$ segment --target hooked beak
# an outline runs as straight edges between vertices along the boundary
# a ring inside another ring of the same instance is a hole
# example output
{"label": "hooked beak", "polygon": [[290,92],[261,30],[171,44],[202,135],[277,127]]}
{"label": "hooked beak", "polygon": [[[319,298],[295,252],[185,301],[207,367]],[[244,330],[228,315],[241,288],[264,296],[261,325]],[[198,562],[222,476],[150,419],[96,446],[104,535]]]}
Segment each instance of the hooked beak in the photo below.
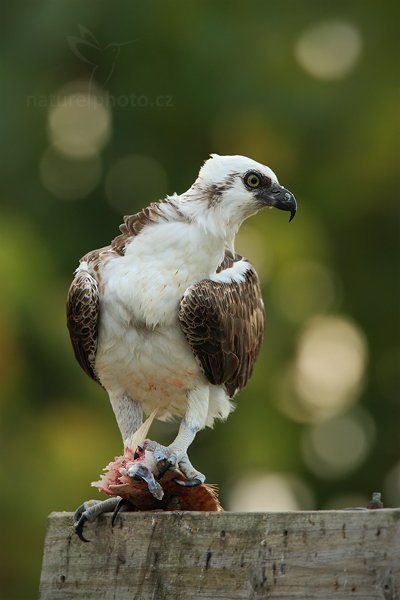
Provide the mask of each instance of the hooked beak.
{"label": "hooked beak", "polygon": [[297,204],[295,198],[292,193],[283,187],[276,183],[274,183],[267,189],[260,190],[257,194],[257,198],[263,205],[277,208],[286,211],[290,211],[290,215],[289,223],[294,217],[297,210]]}

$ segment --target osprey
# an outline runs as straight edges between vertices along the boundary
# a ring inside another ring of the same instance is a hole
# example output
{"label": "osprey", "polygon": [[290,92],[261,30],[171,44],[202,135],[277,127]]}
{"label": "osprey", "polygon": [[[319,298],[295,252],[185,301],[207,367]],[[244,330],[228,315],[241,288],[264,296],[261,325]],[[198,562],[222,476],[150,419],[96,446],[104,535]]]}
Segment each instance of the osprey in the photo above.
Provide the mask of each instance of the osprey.
{"label": "osprey", "polygon": [[[202,167],[194,184],[183,194],[169,196],[134,215],[125,217],[118,236],[108,246],[88,253],[82,258],[69,291],[67,306],[67,322],[75,355],[81,367],[107,391],[126,448],[139,446],[143,459],[129,469],[129,477],[145,479],[153,496],[161,499],[163,491],[157,479],[166,468],[177,467],[187,478],[179,484],[192,485],[202,484],[206,478],[190,462],[187,452],[198,431],[213,424],[215,419],[226,419],[233,407],[231,400],[248,382],[262,342],[264,327],[264,310],[257,274],[248,260],[235,252],[234,240],[241,223],[264,207],[275,207],[295,215],[296,203],[294,196],[278,183],[277,177],[270,168],[243,156],[222,156],[213,153]],[[161,420],[181,417],[179,431],[174,441],[167,447],[145,438],[149,424],[154,417]],[[80,520],[93,517],[110,508],[110,499],[93,505],[83,504],[79,514]],[[150,416],[143,426],[143,415]]]}

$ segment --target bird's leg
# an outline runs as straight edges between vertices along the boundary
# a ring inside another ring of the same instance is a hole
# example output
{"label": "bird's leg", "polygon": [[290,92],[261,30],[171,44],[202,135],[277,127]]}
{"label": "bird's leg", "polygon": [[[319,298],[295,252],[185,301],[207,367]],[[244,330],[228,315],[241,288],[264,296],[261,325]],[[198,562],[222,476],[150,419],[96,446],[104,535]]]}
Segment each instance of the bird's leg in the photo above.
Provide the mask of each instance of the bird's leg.
{"label": "bird's leg", "polygon": [[187,409],[184,417],[181,422],[178,434],[175,439],[169,446],[165,447],[157,443],[150,440],[145,440],[144,445],[144,449],[152,452],[158,469],[162,472],[169,468],[178,466],[187,479],[187,481],[176,480],[182,485],[192,486],[202,484],[205,480],[205,476],[194,468],[188,457],[187,451],[199,430],[205,427],[208,410],[209,396],[209,388],[205,386],[199,386],[188,392],[188,396]]}
{"label": "bird's leg", "polygon": [[131,441],[134,434],[142,424],[143,420],[143,412],[141,403],[132,399],[128,394],[125,393],[121,395],[114,395],[110,394],[110,400],[124,444],[124,447],[131,447]]}
{"label": "bird's leg", "polygon": [[[119,396],[114,396],[110,395],[110,399],[125,446],[131,448],[133,436],[142,424],[143,420],[143,412],[141,403],[134,400],[126,394]],[[130,477],[143,480],[147,483],[149,490],[156,498],[161,499],[163,496],[163,491],[159,483],[154,478],[160,474],[155,463],[154,458],[148,452],[140,462],[136,463],[129,468],[128,473]]]}
{"label": "bird's leg", "polygon": [[[129,447],[134,433],[138,430],[142,423],[143,416],[142,411],[142,407],[140,403],[130,398],[127,394],[115,395],[110,395],[110,399],[125,447]],[[117,496],[103,501],[99,500],[89,500],[85,502],[75,511],[74,520],[74,530],[82,541],[89,541],[83,537],[83,530],[84,524],[88,521],[92,522],[101,514],[105,512],[113,511],[121,499]],[[138,475],[147,481],[147,478],[155,478],[151,472],[150,475],[143,464],[142,473]]]}

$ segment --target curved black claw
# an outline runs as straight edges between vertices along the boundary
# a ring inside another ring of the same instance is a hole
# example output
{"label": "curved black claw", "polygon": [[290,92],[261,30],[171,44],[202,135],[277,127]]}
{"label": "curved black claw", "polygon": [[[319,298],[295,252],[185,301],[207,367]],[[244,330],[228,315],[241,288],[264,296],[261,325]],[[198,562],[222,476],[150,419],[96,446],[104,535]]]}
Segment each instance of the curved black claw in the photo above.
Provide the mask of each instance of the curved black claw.
{"label": "curved black claw", "polygon": [[74,528],[75,532],[81,540],[81,541],[86,542],[90,542],[90,540],[86,539],[83,535],[83,527],[87,520],[85,513],[82,513],[77,521],[74,522]]}
{"label": "curved black claw", "polygon": [[132,468],[128,469],[128,475],[132,478],[145,481],[151,494],[157,499],[160,500],[163,498],[164,492],[161,486],[155,479],[154,474],[150,471],[148,467],[142,465],[136,466],[135,464],[135,468],[133,471]]}
{"label": "curved black claw", "polygon": [[114,509],[111,523],[112,527],[114,527],[116,519],[119,513],[123,506],[130,505],[130,503],[127,499],[123,498],[121,498],[118,502],[118,503]]}
{"label": "curved black claw", "polygon": [[174,481],[177,484],[183,487],[196,487],[202,484],[203,482],[200,478],[196,478],[189,480],[182,480],[175,478]]}
{"label": "curved black claw", "polygon": [[134,452],[134,460],[135,460],[139,459],[144,452],[144,446],[142,443],[138,443],[138,444]]}
{"label": "curved black claw", "polygon": [[157,479],[158,479],[162,478],[165,473],[171,468],[173,468],[174,464],[173,466],[167,459],[161,459],[155,464],[157,464],[158,474]]}

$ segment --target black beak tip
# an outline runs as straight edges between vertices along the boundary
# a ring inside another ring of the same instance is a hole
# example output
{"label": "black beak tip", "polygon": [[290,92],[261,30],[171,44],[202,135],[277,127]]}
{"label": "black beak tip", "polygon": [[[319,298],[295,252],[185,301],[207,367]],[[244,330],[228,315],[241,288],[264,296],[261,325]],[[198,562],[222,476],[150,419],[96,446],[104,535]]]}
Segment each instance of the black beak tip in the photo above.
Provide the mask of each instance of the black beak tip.
{"label": "black beak tip", "polygon": [[296,214],[297,209],[297,205],[296,201],[294,197],[290,192],[286,191],[285,192],[285,200],[288,204],[287,210],[290,210],[290,217],[289,222],[291,222],[295,216]]}
{"label": "black beak tip", "polygon": [[282,186],[275,184],[269,189],[259,194],[259,198],[262,203],[262,205],[276,208],[290,213],[290,217],[289,222],[291,222],[295,216],[297,211],[297,204],[294,195]]}

